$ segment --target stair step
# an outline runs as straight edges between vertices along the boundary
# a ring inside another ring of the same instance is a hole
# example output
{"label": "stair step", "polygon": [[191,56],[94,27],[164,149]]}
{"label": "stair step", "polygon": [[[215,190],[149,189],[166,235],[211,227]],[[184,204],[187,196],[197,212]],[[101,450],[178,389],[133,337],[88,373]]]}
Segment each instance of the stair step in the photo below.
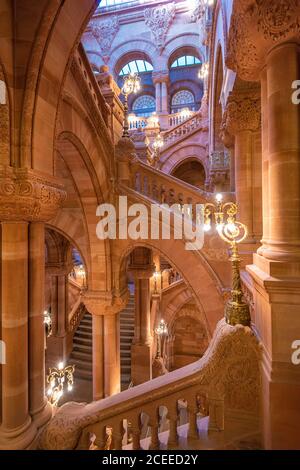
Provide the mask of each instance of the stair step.
{"label": "stair step", "polygon": [[87,362],[84,360],[76,359],[74,360],[73,358],[73,362],[75,366],[75,369],[92,371],[92,363]]}
{"label": "stair step", "polygon": [[85,353],[89,353],[92,354],[92,346],[81,345],[74,343],[73,350],[73,351],[77,352],[76,351]]}
{"label": "stair step", "polygon": [[79,369],[77,369],[77,372],[75,369],[75,373],[74,375],[75,379],[78,378],[88,380],[92,380],[92,372],[90,371]]}
{"label": "stair step", "polygon": [[80,324],[77,330],[77,332],[80,331],[86,332],[90,332],[91,335],[92,333],[92,325],[90,325]]}
{"label": "stair step", "polygon": [[73,359],[85,360],[88,363],[92,363],[92,354],[89,352],[85,352],[73,350],[70,357],[70,361]]}
{"label": "stair step", "polygon": [[90,338],[83,338],[76,335],[75,335],[74,339],[74,343],[77,344],[88,345],[92,346],[92,339]]}

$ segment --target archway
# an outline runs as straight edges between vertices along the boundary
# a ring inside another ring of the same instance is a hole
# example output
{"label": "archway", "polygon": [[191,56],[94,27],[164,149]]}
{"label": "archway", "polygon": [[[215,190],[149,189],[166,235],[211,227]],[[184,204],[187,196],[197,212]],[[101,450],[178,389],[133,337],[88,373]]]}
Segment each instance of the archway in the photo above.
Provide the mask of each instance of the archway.
{"label": "archway", "polygon": [[200,161],[192,158],[185,160],[181,163],[173,170],[171,174],[175,177],[185,182],[198,188],[204,189],[205,187],[206,175],[204,167]]}

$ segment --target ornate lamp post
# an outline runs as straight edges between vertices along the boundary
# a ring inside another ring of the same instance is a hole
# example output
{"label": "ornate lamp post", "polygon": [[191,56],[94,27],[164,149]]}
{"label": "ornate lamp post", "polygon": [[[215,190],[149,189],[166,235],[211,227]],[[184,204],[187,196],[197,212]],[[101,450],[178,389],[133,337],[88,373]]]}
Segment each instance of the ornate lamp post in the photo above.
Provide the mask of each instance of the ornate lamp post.
{"label": "ornate lamp post", "polygon": [[124,83],[121,91],[125,98],[124,107],[124,118],[123,133],[123,137],[129,137],[129,131],[128,133],[129,128],[128,109],[128,96],[133,93],[138,93],[141,89],[141,81],[140,77],[136,74],[133,73],[128,75],[124,78]]}
{"label": "ornate lamp post", "polygon": [[158,163],[160,159],[160,149],[163,147],[164,143],[162,136],[159,133],[155,138],[155,139],[152,145],[153,149],[153,153],[149,161],[150,166],[156,168]]}
{"label": "ornate lamp post", "polygon": [[168,333],[167,325],[165,321],[162,319],[161,319],[159,324],[158,327],[155,328],[155,332],[157,337],[157,348],[156,359],[160,359],[162,357],[161,354],[161,339],[163,335],[167,335]]}
{"label": "ornate lamp post", "polygon": [[250,326],[251,322],[250,310],[248,305],[243,299],[243,295],[241,286],[240,269],[240,258],[238,252],[238,244],[242,242],[247,237],[248,231],[246,226],[240,222],[236,221],[236,216],[238,208],[237,204],[230,202],[223,203],[223,198],[221,194],[217,194],[216,199],[216,204],[210,203],[206,204],[204,208],[204,231],[210,231],[213,213],[219,236],[230,245],[231,251],[231,255],[230,260],[232,264],[232,282],[231,297],[225,307],[225,318],[227,323],[231,325],[240,324],[246,326]]}
{"label": "ornate lamp post", "polygon": [[64,392],[64,385],[67,380],[67,389],[69,392],[73,390],[74,377],[75,365],[67,366],[65,368],[62,362],[58,364],[58,367],[54,367],[49,369],[49,374],[47,377],[47,382],[49,386],[47,393],[48,397],[48,401],[54,406],[56,407]]}

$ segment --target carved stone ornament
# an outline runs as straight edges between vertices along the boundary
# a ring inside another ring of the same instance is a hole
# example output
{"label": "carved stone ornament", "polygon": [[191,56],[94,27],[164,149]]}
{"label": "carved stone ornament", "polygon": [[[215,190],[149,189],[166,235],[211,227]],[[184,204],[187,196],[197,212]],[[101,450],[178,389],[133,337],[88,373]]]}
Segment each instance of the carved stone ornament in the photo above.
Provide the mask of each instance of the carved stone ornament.
{"label": "carved stone ornament", "polygon": [[274,46],[282,42],[299,38],[300,28],[300,0],[235,0],[233,6],[226,58],[226,65],[237,73],[243,80],[258,81],[262,69],[265,63],[267,54]]}
{"label": "carved stone ornament", "polygon": [[243,96],[238,94],[233,93],[229,96],[225,112],[222,119],[221,129],[221,133],[226,131],[227,134],[235,135],[241,131],[247,130],[255,132],[259,130],[261,126],[261,102],[260,97]]}
{"label": "carved stone ornament", "polygon": [[54,178],[31,170],[19,168],[20,169],[4,166],[0,166],[0,219],[14,221],[42,221],[46,222],[54,217],[66,198],[66,193],[61,185]]}
{"label": "carved stone ornament", "polygon": [[101,52],[105,56],[109,55],[113,41],[119,29],[119,21],[117,15],[112,17],[101,21],[95,21],[90,23],[91,32],[96,39],[100,47]]}
{"label": "carved stone ornament", "polygon": [[199,393],[208,397],[210,421],[210,429],[214,423],[217,429],[222,429],[224,412],[223,407],[242,413],[252,413],[256,418],[259,412],[260,382],[260,374],[259,363],[261,359],[261,349],[255,335],[249,327],[227,325],[222,319],[218,324],[208,348],[203,357],[195,363],[186,366],[184,376],[178,374],[178,370],[169,373],[157,380],[148,382],[147,387],[143,387],[138,391],[134,388],[127,391],[125,400],[122,393],[99,401],[88,404],[68,403],[59,408],[57,412],[41,434],[38,447],[45,450],[58,450],[87,449],[89,445],[89,438],[92,433],[100,435],[104,426],[108,426],[125,418],[131,419],[136,417],[153,402],[164,404],[168,399],[168,404],[172,405],[176,403],[179,395],[186,397],[189,405]]}
{"label": "carved stone ornament", "polygon": [[112,315],[117,314],[124,309],[128,302],[130,294],[128,290],[120,295],[116,295],[111,292],[88,291],[83,293],[82,297],[82,301],[88,311],[92,315],[98,316],[105,315]]}
{"label": "carved stone ornament", "polygon": [[170,26],[175,15],[176,8],[174,2],[169,4],[163,5],[157,7],[146,9],[144,13],[145,21],[146,24],[150,29],[152,33],[154,41],[159,52],[163,50],[165,43],[167,32]]}

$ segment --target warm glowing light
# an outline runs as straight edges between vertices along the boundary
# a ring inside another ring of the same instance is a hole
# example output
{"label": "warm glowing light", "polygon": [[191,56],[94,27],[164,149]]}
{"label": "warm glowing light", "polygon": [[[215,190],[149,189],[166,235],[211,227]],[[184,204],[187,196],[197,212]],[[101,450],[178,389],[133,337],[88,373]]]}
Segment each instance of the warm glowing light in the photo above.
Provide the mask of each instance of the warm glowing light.
{"label": "warm glowing light", "polygon": [[216,200],[219,204],[223,199],[223,197],[221,193],[218,193],[216,196]]}
{"label": "warm glowing light", "polygon": [[157,328],[155,329],[155,333],[158,335],[163,335],[168,334],[168,330],[167,325],[164,319],[161,319],[159,324]]}
{"label": "warm glowing light", "polygon": [[62,362],[61,361],[58,365],[58,369],[61,370],[64,368],[64,363]]}
{"label": "warm glowing light", "polygon": [[216,226],[216,228],[218,232],[222,231],[224,224],[222,223],[218,223]]}
{"label": "warm glowing light", "polygon": [[207,78],[209,73],[209,64],[207,63],[203,63],[199,72],[199,78],[203,80]]}
{"label": "warm glowing light", "polygon": [[205,223],[204,226],[204,231],[206,232],[210,231],[211,227],[211,224],[209,223]]}

